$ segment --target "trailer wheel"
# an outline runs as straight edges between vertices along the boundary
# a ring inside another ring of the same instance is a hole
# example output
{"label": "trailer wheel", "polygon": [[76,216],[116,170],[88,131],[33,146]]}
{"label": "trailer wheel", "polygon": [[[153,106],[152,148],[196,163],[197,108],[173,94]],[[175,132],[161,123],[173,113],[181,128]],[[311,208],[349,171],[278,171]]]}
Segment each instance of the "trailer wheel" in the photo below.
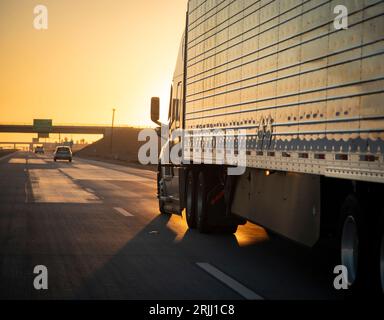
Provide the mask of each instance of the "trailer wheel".
{"label": "trailer wheel", "polygon": [[187,178],[186,193],[186,219],[188,227],[192,229],[196,228],[196,221],[195,204],[196,192],[194,175],[192,170],[189,170]]}
{"label": "trailer wheel", "polygon": [[344,219],[342,230],[341,243],[341,263],[347,268],[348,274],[348,285],[352,286],[355,282],[357,274],[359,250],[359,241],[357,225],[355,216],[349,213]]}
{"label": "trailer wheel", "polygon": [[[341,264],[347,268],[348,274],[348,294],[352,295],[361,294],[365,292],[371,293],[377,289],[377,278],[374,274],[373,270],[377,269],[377,264],[376,260],[377,254],[378,242],[375,238],[374,225],[375,218],[371,215],[361,209],[359,201],[355,195],[349,195],[344,202],[342,209],[342,213],[341,246]],[[364,208],[368,204],[365,203]]]}
{"label": "trailer wheel", "polygon": [[207,189],[207,185],[206,178],[204,172],[205,171],[200,171],[198,176],[197,191],[197,195],[196,218],[197,222],[196,220],[197,227],[200,233],[207,233],[210,231],[210,227],[208,223],[208,216]]}

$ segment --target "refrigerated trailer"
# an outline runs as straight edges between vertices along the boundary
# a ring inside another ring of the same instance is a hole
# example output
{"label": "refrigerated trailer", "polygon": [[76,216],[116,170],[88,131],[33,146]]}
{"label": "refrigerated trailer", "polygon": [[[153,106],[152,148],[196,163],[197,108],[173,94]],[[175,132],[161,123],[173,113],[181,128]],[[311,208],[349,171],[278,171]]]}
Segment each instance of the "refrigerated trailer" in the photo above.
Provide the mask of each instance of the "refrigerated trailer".
{"label": "refrigerated trailer", "polygon": [[[158,182],[159,205],[161,213],[185,214],[188,226],[203,232],[218,230],[235,233],[238,225],[250,221],[302,244],[312,247],[324,236],[333,235],[339,239],[341,262],[347,269],[349,288],[372,287],[384,288],[384,242],[383,238],[384,192],[384,2],[375,0],[189,0],[184,33],[173,78],[167,126],[169,130],[159,159]],[[230,175],[228,169],[235,165],[241,151],[245,156],[240,175]],[[153,98],[151,104],[151,119],[159,124],[159,98]],[[181,153],[181,162],[164,161],[172,148],[178,146]],[[182,135],[175,137],[173,133],[182,129]]]}

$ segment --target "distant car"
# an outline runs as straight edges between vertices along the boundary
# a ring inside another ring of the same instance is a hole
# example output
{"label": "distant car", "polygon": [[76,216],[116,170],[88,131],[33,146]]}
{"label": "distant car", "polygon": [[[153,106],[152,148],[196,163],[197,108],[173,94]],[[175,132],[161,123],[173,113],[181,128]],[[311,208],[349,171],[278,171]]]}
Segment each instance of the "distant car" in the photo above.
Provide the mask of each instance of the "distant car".
{"label": "distant car", "polygon": [[35,154],[44,154],[44,147],[42,146],[37,146],[35,149]]}
{"label": "distant car", "polygon": [[70,162],[72,162],[72,152],[70,148],[71,147],[65,146],[57,146],[54,153],[54,159],[55,163],[57,160],[67,160]]}

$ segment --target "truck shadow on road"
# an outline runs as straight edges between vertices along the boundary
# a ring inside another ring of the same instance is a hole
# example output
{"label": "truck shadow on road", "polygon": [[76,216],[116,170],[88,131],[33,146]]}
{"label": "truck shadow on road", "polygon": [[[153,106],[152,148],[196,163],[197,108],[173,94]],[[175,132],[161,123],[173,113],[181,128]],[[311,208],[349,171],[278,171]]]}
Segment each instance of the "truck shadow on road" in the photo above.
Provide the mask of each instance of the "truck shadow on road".
{"label": "truck shadow on road", "polygon": [[[200,234],[195,230],[189,230],[179,216],[158,215],[112,256],[104,256],[97,269],[88,275],[70,298],[83,299],[237,299],[241,297],[199,268],[196,263],[206,261],[263,296],[274,299],[320,299],[336,297],[329,274],[319,269],[311,251],[278,237],[270,237],[257,226],[247,226],[240,228],[236,235],[212,234]],[[260,233],[252,236],[256,230]]]}

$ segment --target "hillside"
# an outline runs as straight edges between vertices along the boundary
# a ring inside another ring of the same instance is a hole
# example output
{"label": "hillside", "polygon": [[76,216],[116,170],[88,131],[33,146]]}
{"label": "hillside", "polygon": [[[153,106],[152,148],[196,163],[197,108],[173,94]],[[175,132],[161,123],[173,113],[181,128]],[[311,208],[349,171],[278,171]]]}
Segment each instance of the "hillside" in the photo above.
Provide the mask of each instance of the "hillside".
{"label": "hillside", "polygon": [[79,151],[75,152],[75,155],[80,157],[96,159],[122,163],[123,164],[133,164],[140,165],[138,158],[138,149],[146,142],[138,142],[138,135],[141,129],[139,128],[114,128],[112,146],[111,148],[111,139],[110,135],[106,135],[101,139],[92,144],[91,144]]}

